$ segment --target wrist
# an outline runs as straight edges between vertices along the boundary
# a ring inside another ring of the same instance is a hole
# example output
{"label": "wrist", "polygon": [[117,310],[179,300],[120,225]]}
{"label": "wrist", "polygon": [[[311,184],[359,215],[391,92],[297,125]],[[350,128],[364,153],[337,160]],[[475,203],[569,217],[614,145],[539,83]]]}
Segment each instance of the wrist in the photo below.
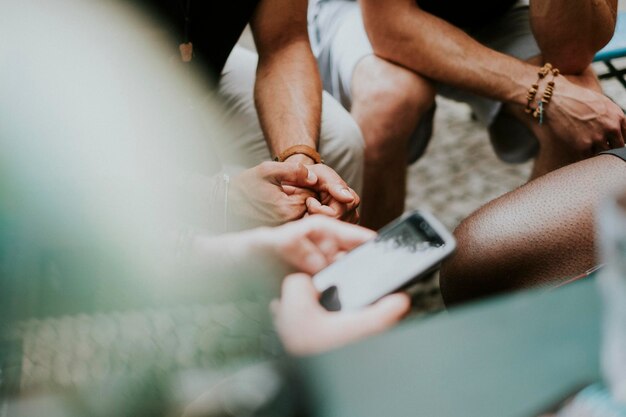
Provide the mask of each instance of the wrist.
{"label": "wrist", "polygon": [[[273,159],[278,162],[283,162],[288,159],[294,162],[299,162],[304,161],[305,164],[309,159],[314,162],[308,162],[308,164],[317,163],[322,163],[323,161],[320,155],[314,147],[307,145],[295,145],[283,150]],[[295,157],[299,155],[296,159]]]}
{"label": "wrist", "polygon": [[306,165],[312,165],[316,163],[314,159],[307,155],[301,154],[294,154],[284,159],[284,161],[282,162],[299,163]]}
{"label": "wrist", "polygon": [[509,89],[505,96],[504,101],[512,105],[523,109],[527,103],[527,95],[529,87],[537,81],[537,73],[544,63],[536,62],[529,63],[523,62],[514,72],[509,74]]}

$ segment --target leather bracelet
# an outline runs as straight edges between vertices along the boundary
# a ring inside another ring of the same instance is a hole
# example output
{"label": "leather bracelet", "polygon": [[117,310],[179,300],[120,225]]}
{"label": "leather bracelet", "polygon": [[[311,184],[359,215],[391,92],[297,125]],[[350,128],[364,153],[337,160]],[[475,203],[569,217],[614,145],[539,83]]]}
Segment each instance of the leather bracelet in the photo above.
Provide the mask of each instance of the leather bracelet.
{"label": "leather bracelet", "polygon": [[323,163],[321,156],[315,149],[309,146],[305,145],[296,145],[288,148],[279,154],[274,158],[274,161],[283,162],[292,155],[299,154],[305,155],[311,158],[316,164]]}

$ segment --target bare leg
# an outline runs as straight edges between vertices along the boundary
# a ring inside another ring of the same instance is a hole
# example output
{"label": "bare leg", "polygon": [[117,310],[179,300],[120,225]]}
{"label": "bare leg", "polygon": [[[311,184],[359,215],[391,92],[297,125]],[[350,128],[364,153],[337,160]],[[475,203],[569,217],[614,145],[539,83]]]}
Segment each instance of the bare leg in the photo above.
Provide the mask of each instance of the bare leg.
{"label": "bare leg", "polygon": [[429,81],[412,72],[372,55],[361,60],[355,70],[352,81],[352,91],[353,99],[351,112],[362,131],[365,143],[364,185],[362,197],[361,224],[372,229],[378,229],[403,213],[406,190],[406,171],[408,139],[416,128],[421,117],[434,103],[435,90]]}
{"label": "bare leg", "polygon": [[626,180],[626,162],[612,155],[600,155],[557,170],[533,181],[489,203],[465,219],[454,233],[459,243],[457,253],[448,261],[444,263],[441,273],[441,288],[446,303],[451,304],[470,299],[515,289],[541,285],[549,285],[559,279],[582,273],[596,264],[595,253],[594,212],[599,201],[614,189],[623,188]]}

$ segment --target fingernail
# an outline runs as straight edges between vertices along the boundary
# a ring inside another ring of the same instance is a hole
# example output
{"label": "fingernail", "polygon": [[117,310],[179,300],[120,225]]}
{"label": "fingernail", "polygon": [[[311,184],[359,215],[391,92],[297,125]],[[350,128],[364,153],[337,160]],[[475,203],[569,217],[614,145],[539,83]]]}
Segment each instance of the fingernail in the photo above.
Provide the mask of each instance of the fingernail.
{"label": "fingernail", "polygon": [[341,191],[341,193],[347,197],[352,197],[352,195],[348,189],[344,188]]}
{"label": "fingernail", "polygon": [[307,180],[310,182],[316,181],[315,180],[316,178],[312,171],[308,170]]}

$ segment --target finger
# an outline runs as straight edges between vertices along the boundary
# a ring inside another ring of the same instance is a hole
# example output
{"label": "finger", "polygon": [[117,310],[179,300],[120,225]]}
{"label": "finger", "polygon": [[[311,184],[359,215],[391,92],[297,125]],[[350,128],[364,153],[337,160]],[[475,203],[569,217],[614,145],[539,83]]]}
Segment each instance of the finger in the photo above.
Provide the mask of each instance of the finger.
{"label": "finger", "polygon": [[315,288],[309,275],[302,273],[290,274],[284,279],[281,290],[281,303],[285,306],[285,310],[289,311],[293,308],[301,309],[308,306],[316,308],[319,307],[319,293]]}
{"label": "finger", "polygon": [[353,223],[353,224],[357,223],[359,217],[355,205],[351,204],[343,204],[336,201],[332,201],[327,205],[332,208],[338,213],[335,217],[346,222]]}
{"label": "finger", "polygon": [[351,203],[358,197],[348,186],[334,170],[326,166],[314,166],[319,179],[318,185],[320,189],[317,191],[327,191],[335,199],[343,203]]}
{"label": "finger", "polygon": [[617,147],[624,147],[626,142],[626,117],[622,117],[620,121],[620,126],[621,140],[618,145]]}
{"label": "finger", "polygon": [[283,248],[287,256],[284,258],[299,272],[304,272],[310,274],[314,274],[329,265],[330,260],[317,245],[304,236],[303,238],[295,240],[291,242]]}
{"label": "finger", "polygon": [[609,140],[609,138],[613,135],[611,134],[607,134],[607,135],[599,139],[594,141],[593,151],[596,154],[603,151],[608,150],[610,149]]}
{"label": "finger", "polygon": [[352,193],[355,198],[355,199],[352,204],[353,206],[353,208],[357,208],[360,204],[360,198],[358,194],[351,188],[349,188],[350,192]]}
{"label": "finger", "polygon": [[316,198],[310,197],[306,201],[307,211],[311,214],[320,214],[325,216],[334,217],[338,214],[334,209],[328,206],[321,204]]}
{"label": "finger", "polygon": [[284,192],[288,195],[293,195],[296,191],[297,187],[289,185],[283,184],[282,187]]}
{"label": "finger", "polygon": [[329,238],[327,239],[323,239],[318,242],[314,242],[326,258],[329,264],[334,262],[337,253],[340,252],[340,247],[339,249],[338,244],[335,239]]}
{"label": "finger", "polygon": [[352,190],[344,184],[337,183],[335,184],[329,185],[328,190],[329,194],[335,199],[340,202],[345,204],[354,202],[358,196]]}
{"label": "finger", "polygon": [[624,140],[621,128],[614,133],[614,134],[609,136],[608,139],[609,148],[613,149],[615,148],[619,148],[624,146]]}
{"label": "finger", "polygon": [[385,330],[395,324],[408,313],[410,306],[410,298],[405,293],[397,293],[385,297],[374,304],[359,311],[345,313],[336,317],[341,321],[341,327],[348,330],[351,334],[348,336],[353,340],[375,334]]}
{"label": "finger", "polygon": [[347,218],[344,219],[345,221],[353,224],[358,224],[360,217],[360,216],[357,210],[352,210],[347,217]]}
{"label": "finger", "polygon": [[615,128],[613,132],[611,132],[607,135],[607,139],[609,146],[611,149],[623,147],[624,145],[623,127],[624,121],[624,115],[622,111],[620,111],[619,120],[619,125]]}
{"label": "finger", "polygon": [[324,217],[311,218],[309,225],[310,229],[309,234],[311,238],[314,242],[324,239],[332,239],[336,241],[340,250],[348,251],[365,242],[376,237],[376,232],[362,227]]}
{"label": "finger", "polygon": [[276,183],[280,184],[284,183],[291,185],[302,187],[306,187],[311,186],[317,183],[317,175],[300,163],[280,162],[267,162],[265,167],[266,171],[266,176],[272,177]]}
{"label": "finger", "polygon": [[327,206],[333,209],[336,213],[334,217],[338,219],[345,220],[345,218],[349,212],[350,211],[348,205],[345,204],[340,202],[333,199],[331,199],[328,203],[327,201]]}
{"label": "finger", "polygon": [[298,187],[291,185],[282,184],[283,191],[288,195],[291,196],[295,195],[311,197],[315,197],[316,193],[310,189]]}
{"label": "finger", "polygon": [[345,256],[348,252],[346,251],[338,251],[335,255],[333,262],[335,262]]}

